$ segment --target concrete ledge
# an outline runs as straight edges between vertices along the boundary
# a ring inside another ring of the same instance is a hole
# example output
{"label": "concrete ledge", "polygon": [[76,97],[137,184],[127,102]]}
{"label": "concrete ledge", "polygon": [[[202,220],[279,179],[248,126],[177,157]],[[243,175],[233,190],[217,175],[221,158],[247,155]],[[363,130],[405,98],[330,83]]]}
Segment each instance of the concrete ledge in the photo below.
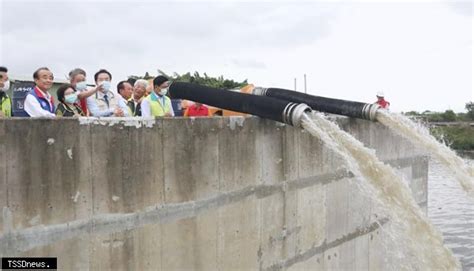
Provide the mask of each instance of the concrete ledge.
{"label": "concrete ledge", "polygon": [[[125,270],[172,270],[195,269],[202,270],[310,268],[324,257],[332,257],[320,269],[384,269],[383,235],[374,235],[373,241],[367,233],[377,232],[374,203],[357,190],[356,177],[345,169],[342,159],[330,151],[324,143],[303,130],[262,119],[237,117],[232,118],[117,120],[80,119],[44,120],[20,119],[0,120],[0,206],[4,211],[0,219],[0,254],[4,256],[57,256],[60,269]],[[375,150],[380,159],[398,168],[399,174],[404,176],[419,203],[425,203],[427,163],[424,154],[380,124],[362,120],[336,119],[341,127]]]}

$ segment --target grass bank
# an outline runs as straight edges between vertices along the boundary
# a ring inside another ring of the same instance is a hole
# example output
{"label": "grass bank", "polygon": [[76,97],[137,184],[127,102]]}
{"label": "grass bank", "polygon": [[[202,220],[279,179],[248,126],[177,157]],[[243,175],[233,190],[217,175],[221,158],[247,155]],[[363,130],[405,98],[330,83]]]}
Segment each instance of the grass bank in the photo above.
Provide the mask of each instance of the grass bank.
{"label": "grass bank", "polygon": [[444,140],[452,148],[457,150],[466,151],[474,151],[474,127],[467,125],[460,125],[458,126],[450,126],[434,127],[430,129],[432,134],[439,140]]}

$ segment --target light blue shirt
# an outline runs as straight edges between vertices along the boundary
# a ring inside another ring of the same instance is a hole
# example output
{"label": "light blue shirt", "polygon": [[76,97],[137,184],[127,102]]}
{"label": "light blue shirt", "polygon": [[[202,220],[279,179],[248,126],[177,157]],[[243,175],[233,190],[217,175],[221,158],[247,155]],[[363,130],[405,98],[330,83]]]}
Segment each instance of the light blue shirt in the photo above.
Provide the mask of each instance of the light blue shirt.
{"label": "light blue shirt", "polygon": [[[91,95],[91,96],[87,98],[87,108],[92,116],[95,117],[105,117],[112,116],[115,110],[115,108],[109,108],[105,110],[100,110],[98,105],[97,104],[96,97],[98,97],[102,98],[104,94],[100,93],[101,94],[97,93],[95,95]],[[125,100],[119,95],[108,90],[107,94],[110,100],[111,99],[118,99],[117,104],[119,108],[121,108],[124,113],[125,118],[126,117],[130,117],[130,113],[127,105]]]}

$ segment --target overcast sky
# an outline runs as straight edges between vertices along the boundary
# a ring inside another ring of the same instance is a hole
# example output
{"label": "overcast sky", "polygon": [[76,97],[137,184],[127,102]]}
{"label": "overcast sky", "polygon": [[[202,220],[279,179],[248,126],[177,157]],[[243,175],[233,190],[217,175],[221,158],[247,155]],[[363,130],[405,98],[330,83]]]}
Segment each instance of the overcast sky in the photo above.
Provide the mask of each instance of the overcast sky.
{"label": "overcast sky", "polygon": [[429,1],[389,3],[359,2],[237,2],[227,1],[220,3],[213,1],[206,2],[102,1],[35,1],[0,0],[0,64],[10,68],[10,76],[31,77],[34,70],[41,66],[49,66],[57,78],[63,79],[72,68],[81,67],[88,71],[88,81],[93,84],[93,75],[100,67],[112,71],[114,83],[133,75],[142,75],[147,71],[156,76],[159,68],[167,73],[204,72],[211,76],[222,76],[240,81],[246,79],[255,85],[293,89],[296,77],[298,91],[304,91],[303,74],[307,74],[308,93],[324,96],[373,103],[377,91],[384,91],[393,111],[426,110],[444,111],[449,108],[462,113],[466,102],[474,100],[473,79],[473,5],[471,1],[457,2],[433,2]]}

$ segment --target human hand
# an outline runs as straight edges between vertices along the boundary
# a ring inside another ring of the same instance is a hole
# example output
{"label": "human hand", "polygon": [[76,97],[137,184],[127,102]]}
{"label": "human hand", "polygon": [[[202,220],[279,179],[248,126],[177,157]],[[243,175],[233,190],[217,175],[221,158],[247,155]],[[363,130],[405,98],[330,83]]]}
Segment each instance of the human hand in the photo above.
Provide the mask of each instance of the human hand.
{"label": "human hand", "polygon": [[105,90],[103,88],[103,84],[101,84],[97,86],[94,90],[94,92],[101,91]]}
{"label": "human hand", "polygon": [[122,109],[120,108],[116,108],[114,111],[114,115],[118,117],[124,117],[124,113]]}

